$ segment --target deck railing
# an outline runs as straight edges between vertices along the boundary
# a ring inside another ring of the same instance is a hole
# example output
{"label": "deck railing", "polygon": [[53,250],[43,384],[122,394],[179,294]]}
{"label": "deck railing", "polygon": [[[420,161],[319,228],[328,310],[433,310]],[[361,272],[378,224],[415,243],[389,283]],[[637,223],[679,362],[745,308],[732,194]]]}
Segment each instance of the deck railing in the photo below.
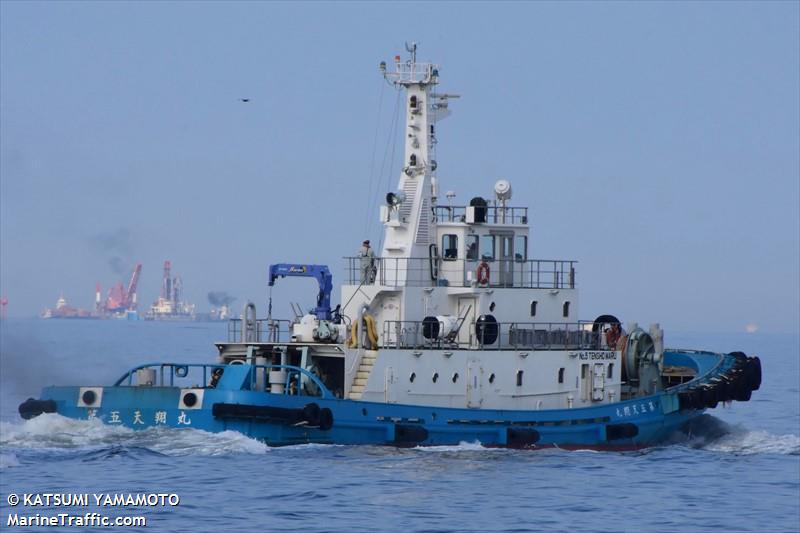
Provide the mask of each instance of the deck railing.
{"label": "deck railing", "polygon": [[440,322],[438,328],[434,328],[432,322],[412,321],[388,321],[384,323],[381,343],[383,348],[428,349],[462,349],[477,348],[487,350],[506,350],[513,349],[548,350],[607,349],[603,334],[598,331],[592,331],[592,322],[560,323],[485,322],[477,324],[464,323],[459,330],[444,338],[435,335],[434,331],[444,331],[444,324]]}
{"label": "deck railing", "polygon": [[[240,366],[236,364],[170,363],[146,363],[130,369],[115,382],[114,386],[180,387],[185,388],[224,388],[224,373],[228,368]],[[281,382],[284,392],[279,394],[294,395],[309,395],[304,384],[310,381],[317,386],[315,397],[329,398],[334,396],[317,375],[306,369],[291,365],[263,365],[249,364],[243,390],[259,390],[269,392],[268,373],[273,370],[286,370]],[[155,382],[144,384],[135,382],[139,370],[153,369]],[[212,379],[212,373],[217,369],[223,370],[219,375]]]}
{"label": "deck railing", "polygon": [[265,319],[257,319],[248,326],[246,322],[241,319],[230,319],[228,323],[228,342],[287,342],[290,338],[290,333],[291,321],[287,320]]}
{"label": "deck railing", "polygon": [[[374,258],[373,268],[369,269],[369,263],[360,257],[346,257],[346,283],[354,285],[363,284],[376,284],[386,286],[442,286],[463,287],[478,286],[520,288],[570,289],[576,286],[575,260],[524,260],[510,259],[506,260],[449,258]],[[479,284],[478,268],[485,263],[488,267],[488,283]]]}
{"label": "deck railing", "polygon": [[[523,207],[484,206],[475,208],[483,211],[485,218],[485,223],[492,224],[507,224],[526,225],[528,222],[528,207]],[[435,206],[434,211],[437,222],[466,222],[467,206]]]}

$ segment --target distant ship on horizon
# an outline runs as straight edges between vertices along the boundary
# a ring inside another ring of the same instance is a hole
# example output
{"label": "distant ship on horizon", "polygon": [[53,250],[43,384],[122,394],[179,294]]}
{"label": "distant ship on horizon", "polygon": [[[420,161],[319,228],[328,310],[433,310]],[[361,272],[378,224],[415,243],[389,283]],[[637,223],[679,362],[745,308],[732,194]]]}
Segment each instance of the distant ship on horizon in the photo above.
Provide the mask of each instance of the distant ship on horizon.
{"label": "distant ship on horizon", "polygon": [[56,303],[55,308],[46,308],[39,316],[44,319],[62,319],[66,318],[75,319],[95,319],[99,318],[90,311],[70,306],[67,302],[62,292]]}

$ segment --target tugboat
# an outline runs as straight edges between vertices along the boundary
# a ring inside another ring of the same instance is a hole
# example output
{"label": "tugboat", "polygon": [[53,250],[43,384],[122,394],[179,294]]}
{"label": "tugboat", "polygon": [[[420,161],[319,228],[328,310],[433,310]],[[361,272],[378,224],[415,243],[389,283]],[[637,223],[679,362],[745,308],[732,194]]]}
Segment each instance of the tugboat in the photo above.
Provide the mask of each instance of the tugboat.
{"label": "tugboat", "polygon": [[476,197],[464,206],[439,205],[435,153],[438,122],[448,116],[454,95],[438,92],[439,66],[416,61],[416,44],[410,44],[408,61],[396,56],[393,70],[380,63],[384,78],[405,94],[405,154],[397,190],[388,193],[378,212],[385,231],[377,257],[366,240],[360,256],[346,258],[346,281],[341,290],[341,304],[331,309],[332,274],[326,265],[283,263],[269,266],[268,286],[285,277],[312,277],[320,284],[315,308],[307,314],[297,309],[293,320],[272,319],[270,295],[268,318],[257,318],[255,305],[248,303],[241,318],[230,321],[227,341],[217,343],[218,359],[202,364],[163,362],[144,364],[126,372],[112,386],[47,386],[39,399],[29,399],[18,408],[23,419],[53,412],[76,419],[94,419],[135,429],[158,427],[195,428],[213,432],[234,430],[276,446],[303,443],[371,444],[405,446],[447,445],[477,441],[486,446],[533,448],[552,447],[618,450],[635,449],[664,442],[677,429],[720,403],[748,400],[761,383],[761,360],[738,352],[727,354],[663,348],[663,331],[656,323],[645,329],[607,314],[588,321],[579,320],[576,261],[530,258],[528,208],[511,206],[512,186],[505,179],[495,183],[493,198]]}

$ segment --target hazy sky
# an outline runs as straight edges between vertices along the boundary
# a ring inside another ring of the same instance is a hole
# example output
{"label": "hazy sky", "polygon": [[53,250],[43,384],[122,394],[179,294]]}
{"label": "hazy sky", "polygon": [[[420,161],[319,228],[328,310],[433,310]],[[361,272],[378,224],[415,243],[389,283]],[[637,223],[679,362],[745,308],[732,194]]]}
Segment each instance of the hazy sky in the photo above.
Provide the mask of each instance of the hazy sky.
{"label": "hazy sky", "polygon": [[[532,255],[542,259],[577,259],[583,319],[610,311],[624,320],[659,321],[666,329],[740,331],[752,322],[765,331],[798,332],[800,309],[800,2],[590,3],[195,3],[7,2],[0,2],[0,293],[8,297],[11,316],[31,316],[54,304],[61,291],[74,306],[91,307],[96,281],[106,286],[127,278],[135,261],[144,262],[139,299],[144,308],[158,296],[163,261],[170,258],[190,300],[207,310],[208,291],[228,291],[239,305],[253,299],[264,313],[267,265],[276,261],[329,263],[339,284],[343,276],[343,256],[354,254],[365,236],[379,241],[377,196],[396,186],[402,147],[390,128],[397,93],[382,81],[376,65],[403,51],[404,40],[418,40],[420,58],[440,63],[441,90],[463,95],[437,131],[440,189],[457,191],[457,204],[490,192],[498,177],[512,181],[515,204],[532,207]],[[275,288],[276,314],[289,316],[288,299],[312,306],[316,288],[312,280],[284,280]]]}

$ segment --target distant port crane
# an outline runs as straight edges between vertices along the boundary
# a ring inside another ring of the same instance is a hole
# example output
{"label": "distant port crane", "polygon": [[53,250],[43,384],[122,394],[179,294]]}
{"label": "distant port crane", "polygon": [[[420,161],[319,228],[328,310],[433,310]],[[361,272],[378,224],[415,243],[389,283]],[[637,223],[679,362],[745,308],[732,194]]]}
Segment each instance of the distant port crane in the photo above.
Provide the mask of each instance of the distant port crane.
{"label": "distant port crane", "polygon": [[128,311],[136,311],[137,307],[137,287],[142,267],[142,263],[137,263],[133,270],[127,289],[119,282],[113,287],[109,289],[107,298],[104,304],[101,305],[100,300],[101,289],[99,283],[97,287],[96,298],[96,304],[99,312],[106,314],[113,314],[124,313]]}

